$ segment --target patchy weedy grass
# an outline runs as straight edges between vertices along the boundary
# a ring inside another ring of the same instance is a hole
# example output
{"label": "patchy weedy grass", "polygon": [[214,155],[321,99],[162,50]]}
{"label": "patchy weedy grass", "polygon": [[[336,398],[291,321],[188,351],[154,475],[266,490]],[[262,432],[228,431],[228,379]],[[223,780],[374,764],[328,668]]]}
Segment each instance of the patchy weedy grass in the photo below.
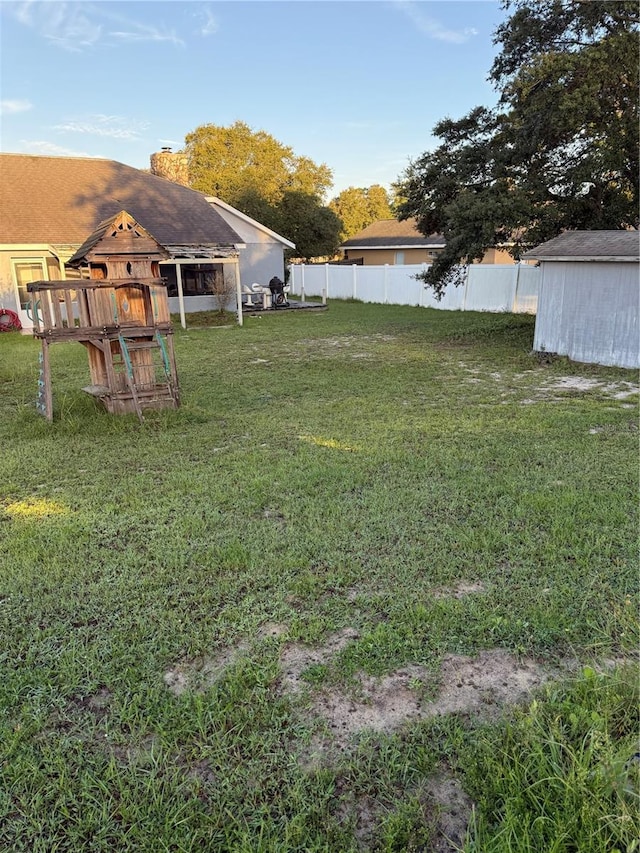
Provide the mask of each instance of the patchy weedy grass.
{"label": "patchy weedy grass", "polygon": [[581,679],[568,687],[553,687],[524,709],[515,711],[512,722],[484,733],[473,745],[467,744],[463,761],[468,762],[465,776],[478,805],[475,836],[469,850],[485,853],[500,851],[578,850],[585,853],[600,853],[604,851],[632,851],[638,848],[638,802],[640,790],[640,768],[637,671],[623,667],[613,676],[603,676],[587,666]]}
{"label": "patchy weedy grass", "polygon": [[176,329],[176,345],[183,403],[179,411],[149,413],[141,426],[135,417],[111,417],[79,389],[89,380],[84,348],[61,344],[51,347],[55,418],[49,425],[35,414],[38,343],[16,334],[0,335],[0,442],[3,452],[0,522],[2,565],[0,596],[0,848],[16,851],[450,851],[633,851],[637,834],[637,538],[638,390],[636,373],[532,356],[533,317],[332,303],[328,311],[304,316],[285,312],[245,319],[245,327]]}

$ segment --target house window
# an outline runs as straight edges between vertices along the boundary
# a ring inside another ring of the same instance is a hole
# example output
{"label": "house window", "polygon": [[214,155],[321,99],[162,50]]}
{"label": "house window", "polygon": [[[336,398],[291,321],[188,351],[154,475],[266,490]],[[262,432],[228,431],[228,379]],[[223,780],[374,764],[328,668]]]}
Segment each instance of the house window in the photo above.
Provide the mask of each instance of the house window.
{"label": "house window", "polygon": [[14,275],[14,279],[17,291],[20,308],[25,311],[30,306],[30,296],[27,290],[27,284],[36,281],[48,280],[44,259],[25,259],[12,261]]}
{"label": "house window", "polygon": [[[211,295],[216,293],[224,274],[222,264],[206,264],[181,264],[181,270],[183,294],[189,296]],[[163,264],[161,268],[161,274],[167,281],[167,291],[169,298],[178,296],[176,268],[173,264]]]}
{"label": "house window", "polygon": [[404,265],[405,261],[405,255],[404,251],[396,251],[395,253],[394,264],[399,265]]}
{"label": "house window", "polygon": [[79,268],[71,267],[65,267],[64,278],[67,280],[88,280],[91,278],[89,268],[87,265]]}

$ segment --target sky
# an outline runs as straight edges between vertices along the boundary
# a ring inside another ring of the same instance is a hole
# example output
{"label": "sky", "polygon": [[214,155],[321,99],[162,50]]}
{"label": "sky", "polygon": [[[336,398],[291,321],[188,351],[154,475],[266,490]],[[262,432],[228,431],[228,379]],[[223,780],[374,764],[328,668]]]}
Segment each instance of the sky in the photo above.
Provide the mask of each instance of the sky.
{"label": "sky", "polygon": [[494,106],[498,96],[486,78],[497,51],[492,34],[507,15],[500,3],[489,0],[268,0],[209,2],[197,0],[73,2],[0,2],[0,150],[13,153],[110,158],[137,168],[148,168],[150,155],[166,146],[179,151],[187,134],[204,124],[228,126],[238,120],[270,134],[298,155],[329,166],[335,180],[326,202],[348,187],[389,186],[401,176],[411,160],[438,144],[431,131],[443,117],[459,118],[476,105]]}

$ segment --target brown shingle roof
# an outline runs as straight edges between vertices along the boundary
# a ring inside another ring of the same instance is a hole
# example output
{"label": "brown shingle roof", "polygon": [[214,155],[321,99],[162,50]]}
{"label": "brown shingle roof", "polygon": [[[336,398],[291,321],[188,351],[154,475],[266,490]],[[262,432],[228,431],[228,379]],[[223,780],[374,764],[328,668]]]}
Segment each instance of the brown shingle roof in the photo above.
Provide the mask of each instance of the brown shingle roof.
{"label": "brown shingle roof", "polygon": [[203,194],[120,163],[106,159],[53,157],[12,154],[0,154],[0,243],[37,243],[79,245],[104,221],[123,209],[127,211],[163,245],[187,245],[206,244],[228,246],[244,242],[206,200]]}
{"label": "brown shingle roof", "polygon": [[415,218],[401,221],[393,219],[375,221],[348,240],[341,244],[341,248],[353,249],[368,248],[394,248],[403,247],[410,248],[433,247],[444,247],[445,240],[442,234],[423,235],[417,230]]}
{"label": "brown shingle roof", "polygon": [[604,230],[600,231],[568,231],[548,241],[522,255],[523,259],[556,260],[566,259],[570,260],[613,259],[638,260],[640,255],[640,235],[638,231],[615,230]]}

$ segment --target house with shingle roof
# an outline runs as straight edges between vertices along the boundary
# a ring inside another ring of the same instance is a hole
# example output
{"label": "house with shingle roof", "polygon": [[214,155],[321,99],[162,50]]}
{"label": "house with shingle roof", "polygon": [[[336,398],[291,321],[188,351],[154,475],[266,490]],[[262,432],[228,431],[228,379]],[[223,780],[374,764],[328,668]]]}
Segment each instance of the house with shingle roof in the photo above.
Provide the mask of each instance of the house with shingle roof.
{"label": "house with shingle roof", "polygon": [[[284,247],[294,245],[218,200],[162,177],[108,159],[0,154],[0,307],[18,311],[25,328],[33,326],[26,309],[28,302],[26,285],[32,281],[71,278],[83,274],[66,266],[67,262],[99,224],[124,209],[168,251],[168,258],[161,266],[161,275],[166,278],[171,310],[185,312],[218,308],[216,298],[211,290],[212,273],[235,279],[239,276],[241,285],[251,286],[258,273],[267,283],[269,274],[284,277]],[[242,255],[247,246],[240,231],[260,234],[259,273],[253,254]]]}
{"label": "house with shingle roof", "polygon": [[537,261],[541,269],[533,350],[568,356],[575,361],[631,368],[640,368],[640,233],[635,230],[604,230],[600,231],[568,231],[527,252],[522,258]]}
{"label": "house with shingle roof", "polygon": [[[423,235],[417,228],[415,218],[405,220],[387,219],[374,222],[345,242],[340,245],[345,262],[367,265],[395,265],[432,263],[445,247],[446,243],[444,236],[440,234]],[[497,248],[488,250],[483,258],[482,263],[489,264],[514,264],[514,259],[507,251]]]}

